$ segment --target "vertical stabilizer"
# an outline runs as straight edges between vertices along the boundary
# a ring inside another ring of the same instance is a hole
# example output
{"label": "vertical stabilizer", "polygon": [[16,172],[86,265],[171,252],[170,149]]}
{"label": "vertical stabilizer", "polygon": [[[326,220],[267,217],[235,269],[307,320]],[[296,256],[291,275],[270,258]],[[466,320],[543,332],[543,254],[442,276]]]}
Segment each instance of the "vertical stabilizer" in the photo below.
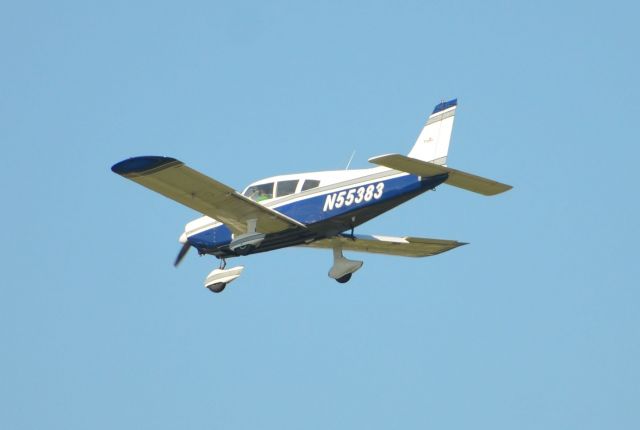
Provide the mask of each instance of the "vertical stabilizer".
{"label": "vertical stabilizer", "polygon": [[442,102],[435,106],[434,110],[427,121],[408,156],[417,159],[441,165],[446,165],[448,152],[457,104],[457,98],[446,102]]}

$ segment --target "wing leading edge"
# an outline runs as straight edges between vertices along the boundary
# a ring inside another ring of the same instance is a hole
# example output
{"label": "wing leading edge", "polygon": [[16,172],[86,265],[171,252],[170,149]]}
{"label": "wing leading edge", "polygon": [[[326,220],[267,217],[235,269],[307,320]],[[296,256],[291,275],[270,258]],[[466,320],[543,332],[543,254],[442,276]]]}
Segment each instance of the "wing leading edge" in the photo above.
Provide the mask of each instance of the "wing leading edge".
{"label": "wing leading edge", "polygon": [[355,237],[343,236],[319,240],[303,246],[317,248],[333,248],[337,246],[349,251],[374,253],[399,256],[414,257],[422,257],[433,256],[454,249],[467,243],[450,240],[444,240],[427,238],[411,237],[397,237],[377,235],[355,235]]}
{"label": "wing leading edge", "polygon": [[122,176],[161,194],[173,200],[221,222],[228,226],[234,234],[242,234],[247,232],[247,223],[251,220],[256,220],[256,231],[262,233],[269,234],[293,228],[306,228],[304,225],[278,212],[263,206],[240,194],[232,188],[197,171],[190,168],[180,161],[173,158],[156,156],[144,156],[127,159],[112,166],[112,171]]}

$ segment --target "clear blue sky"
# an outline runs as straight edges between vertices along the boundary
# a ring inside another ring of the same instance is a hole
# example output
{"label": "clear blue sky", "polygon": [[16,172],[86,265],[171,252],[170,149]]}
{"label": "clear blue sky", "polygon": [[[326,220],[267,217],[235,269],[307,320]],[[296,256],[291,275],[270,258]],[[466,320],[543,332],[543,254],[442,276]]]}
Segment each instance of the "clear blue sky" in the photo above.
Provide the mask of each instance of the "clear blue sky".
{"label": "clear blue sky", "polygon": [[[638,7],[632,2],[422,2],[168,2],[4,1],[0,6],[0,144],[3,152],[1,221],[4,229],[0,299],[0,427],[4,429],[152,428],[157,429],[390,429],[640,429],[640,337],[638,157]],[[328,251],[291,249],[245,258],[245,274],[221,295],[210,294],[201,284],[217,260],[189,255],[178,271],[172,267],[183,225],[197,214],[109,172],[111,164],[133,155],[171,155],[238,189],[255,179],[276,174],[342,168],[355,148],[354,167],[365,167],[369,156],[409,150],[426,116],[438,101],[455,97],[460,101],[449,161],[451,166],[514,184],[514,190],[491,199],[443,186],[361,227],[359,232],[457,239],[472,244],[428,260],[350,254],[366,262],[349,284],[339,285],[326,276],[332,259]]]}

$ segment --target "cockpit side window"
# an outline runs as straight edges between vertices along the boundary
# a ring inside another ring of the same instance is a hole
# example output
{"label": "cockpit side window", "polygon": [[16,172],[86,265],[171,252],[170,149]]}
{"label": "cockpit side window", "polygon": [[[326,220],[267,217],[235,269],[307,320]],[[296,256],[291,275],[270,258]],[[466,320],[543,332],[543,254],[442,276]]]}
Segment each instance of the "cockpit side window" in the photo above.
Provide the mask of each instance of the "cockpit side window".
{"label": "cockpit side window", "polygon": [[292,194],[295,192],[298,182],[298,180],[286,180],[277,182],[276,189],[276,197],[280,197]]}
{"label": "cockpit side window", "polygon": [[319,186],[321,181],[317,180],[308,179],[304,181],[301,191],[303,191],[315,188]]}
{"label": "cockpit side window", "polygon": [[248,187],[246,191],[244,192],[244,196],[248,197],[255,201],[259,202],[265,200],[273,198],[273,193],[274,183],[269,183],[267,184],[263,184],[255,185]]}

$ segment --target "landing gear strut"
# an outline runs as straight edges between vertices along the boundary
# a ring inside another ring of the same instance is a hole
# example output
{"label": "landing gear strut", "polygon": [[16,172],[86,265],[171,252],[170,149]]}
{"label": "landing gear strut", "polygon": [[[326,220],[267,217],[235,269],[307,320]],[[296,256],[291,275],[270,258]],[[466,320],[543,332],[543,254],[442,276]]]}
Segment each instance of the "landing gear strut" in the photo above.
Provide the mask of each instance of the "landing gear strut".
{"label": "landing gear strut", "polygon": [[335,244],[333,250],[334,263],[330,270],[328,276],[340,283],[347,283],[351,278],[353,273],[361,268],[363,264],[363,261],[350,260],[344,257],[342,253],[342,248],[339,244]]}

